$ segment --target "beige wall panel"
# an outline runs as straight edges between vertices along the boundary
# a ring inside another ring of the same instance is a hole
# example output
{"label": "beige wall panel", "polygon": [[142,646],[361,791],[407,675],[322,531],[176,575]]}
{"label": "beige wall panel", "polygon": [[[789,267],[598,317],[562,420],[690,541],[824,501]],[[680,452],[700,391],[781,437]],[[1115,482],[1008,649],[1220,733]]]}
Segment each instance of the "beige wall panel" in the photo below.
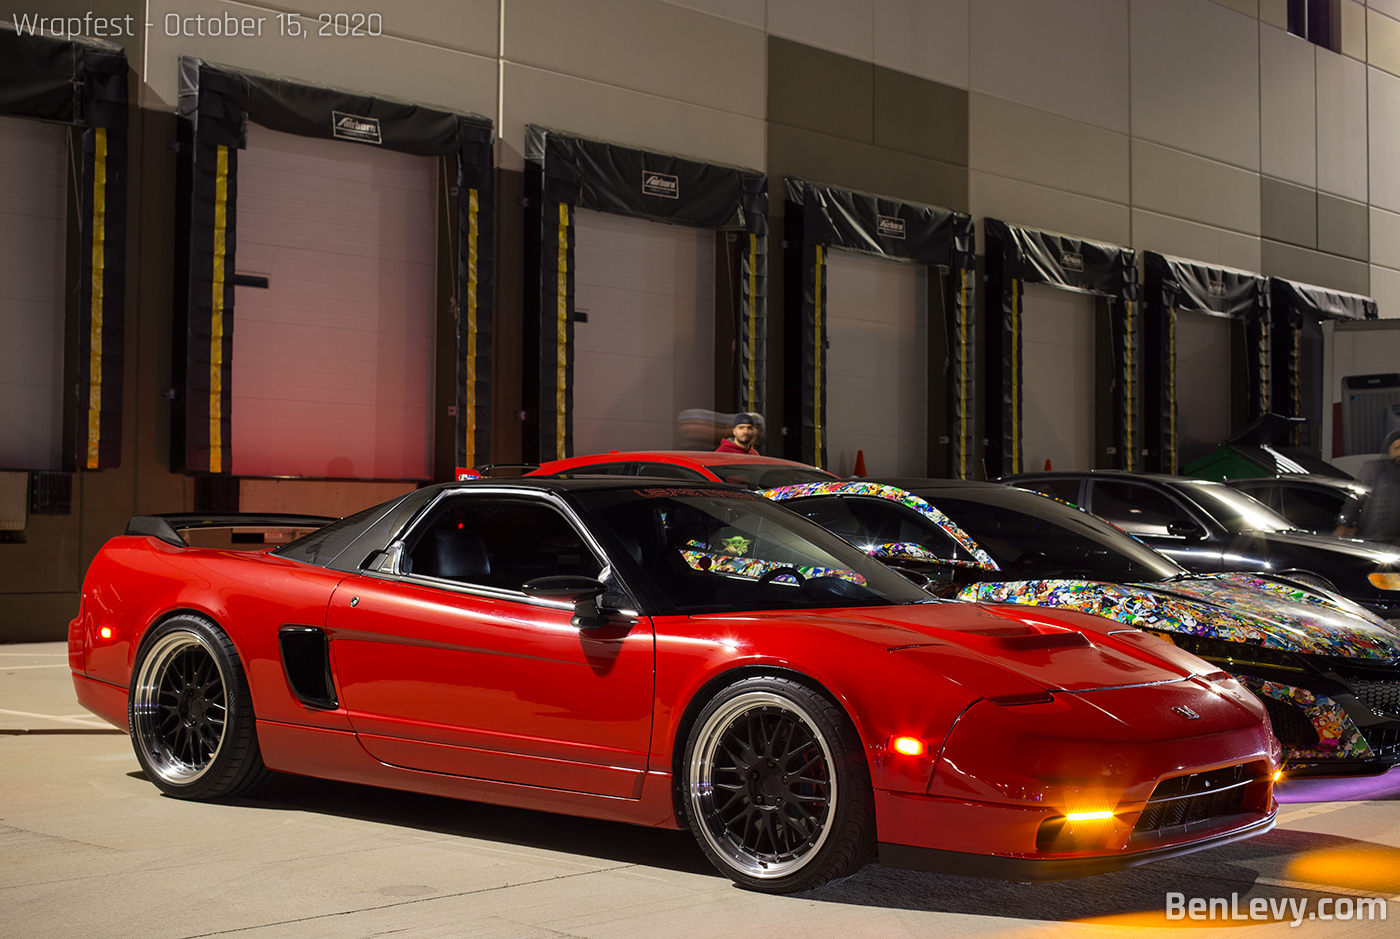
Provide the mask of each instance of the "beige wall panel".
{"label": "beige wall panel", "polygon": [[1287,6],[1288,0],[1259,0],[1259,18],[1264,22],[1283,30],[1287,30]]}
{"label": "beige wall panel", "polygon": [[1370,266],[1366,263],[1263,239],[1261,243],[1262,261],[1260,272],[1268,276],[1278,277],[1342,291],[1370,295]]}
{"label": "beige wall panel", "polygon": [[1370,269],[1370,278],[1371,296],[1377,301],[1379,317],[1384,318],[1400,318],[1400,270],[1372,265]]}
{"label": "beige wall panel", "polygon": [[[178,58],[184,54],[213,62],[376,95],[390,96],[493,117],[496,111],[496,59],[386,34],[375,38],[297,38],[277,36],[276,11],[206,0],[192,0],[178,5],[162,0],[153,0],[150,13],[151,30],[141,107],[174,109],[178,94]],[[266,18],[263,37],[166,37],[163,24],[166,13],[184,17],[227,13]]]}
{"label": "beige wall panel", "polygon": [[1372,10],[1368,12],[1367,23],[1367,61],[1373,66],[1384,70],[1392,74],[1400,74],[1400,21]]}
{"label": "beige wall panel", "polygon": [[1078,237],[1127,245],[1131,235],[1129,208],[1125,205],[1091,198],[973,170],[969,175],[971,214],[978,220],[979,230],[982,218],[993,217],[1012,224],[1055,231]]}
{"label": "beige wall panel", "polygon": [[1316,82],[1315,65],[1317,45],[1262,23],[1259,28],[1260,52],[1260,90],[1261,169],[1263,173],[1311,187],[1316,185],[1317,169]]}
{"label": "beige wall panel", "polygon": [[1367,57],[1367,11],[1364,5],[1353,0],[1341,0],[1341,54],[1364,61]]}
{"label": "beige wall panel", "polygon": [[782,175],[798,176],[813,181],[878,193],[905,200],[940,206],[959,211],[968,211],[968,173],[964,167],[776,124],[769,124],[769,151],[770,193],[780,193]]}
{"label": "beige wall panel", "polygon": [[969,86],[969,0],[874,0],[874,59],[876,63],[961,88]]}
{"label": "beige wall panel", "polygon": [[1105,129],[973,92],[969,97],[969,165],[978,170],[1111,201],[1128,202],[1130,197],[1129,137]]}
{"label": "beige wall panel", "polygon": [[1064,0],[1052,3],[1026,3],[1021,0],[979,0],[971,6],[970,39],[971,50],[970,89],[1124,133],[1129,132],[1128,0]]}
{"label": "beige wall panel", "polygon": [[525,123],[535,123],[565,132],[606,139],[641,148],[668,151],[688,157],[748,167],[765,166],[765,123],[761,120],[523,66],[507,63],[504,70],[504,120],[500,132],[503,144],[498,150],[498,165],[505,170],[521,170],[524,166],[523,147]]}
{"label": "beige wall panel", "polygon": [[1372,206],[1369,211],[1370,219],[1370,261],[1379,265],[1400,268],[1400,214],[1389,212]]}
{"label": "beige wall panel", "polygon": [[1132,104],[1132,133],[1136,136],[1257,171],[1260,157],[1259,114],[1258,21],[1209,0],[1133,0],[1131,18]]}
{"label": "beige wall panel", "polygon": [[762,29],[765,25],[765,9],[763,4],[754,0],[661,0],[672,5],[694,10]]}
{"label": "beige wall panel", "polygon": [[1318,48],[1317,53],[1317,189],[1362,201],[1367,199],[1367,69],[1361,62]]}
{"label": "beige wall panel", "polygon": [[1211,264],[1251,271],[1259,271],[1261,263],[1260,238],[1138,209],[1134,209],[1132,216],[1132,247],[1139,251],[1152,251]]}
{"label": "beige wall panel", "polygon": [[1214,1],[1252,17],[1257,17],[1259,14],[1259,0],[1216,0]]}
{"label": "beige wall panel", "polygon": [[1369,154],[1369,203],[1386,209],[1400,211],[1400,118],[1400,78],[1371,68],[1368,72]]}
{"label": "beige wall panel", "polygon": [[1133,204],[1138,207],[1254,235],[1260,234],[1260,186],[1258,174],[1134,138],[1132,147],[1133,161]]}
{"label": "beige wall panel", "polygon": [[652,0],[591,0],[587,4],[568,0],[507,0],[505,11],[505,58],[510,61],[761,119],[765,113],[766,40],[762,31]]}
{"label": "beige wall panel", "polygon": [[1382,13],[1394,19],[1400,19],[1400,0],[1366,0],[1367,5],[1370,10]]}
{"label": "beige wall panel", "polygon": [[873,33],[873,0],[767,0],[767,29],[772,34],[838,52],[866,61],[872,61],[874,56]]}

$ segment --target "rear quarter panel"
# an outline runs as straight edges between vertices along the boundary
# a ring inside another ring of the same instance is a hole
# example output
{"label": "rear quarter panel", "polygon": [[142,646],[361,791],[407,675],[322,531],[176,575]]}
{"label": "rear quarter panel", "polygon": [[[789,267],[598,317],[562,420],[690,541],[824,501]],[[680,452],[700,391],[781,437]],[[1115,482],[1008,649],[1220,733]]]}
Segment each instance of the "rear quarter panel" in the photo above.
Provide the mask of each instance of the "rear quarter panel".
{"label": "rear quarter panel", "polygon": [[[70,658],[86,678],[124,689],[128,688],[140,642],[151,628],[176,613],[193,612],[210,619],[227,634],[237,650],[249,682],[259,719],[346,727],[342,713],[309,711],[290,694],[278,646],[278,628],[289,624],[324,627],[329,597],[343,574],[257,552],[241,552],[176,547],[147,536],[124,536],[110,540],[94,559],[85,578],[80,616],[70,634]],[[110,639],[100,636],[104,626],[111,630]]]}

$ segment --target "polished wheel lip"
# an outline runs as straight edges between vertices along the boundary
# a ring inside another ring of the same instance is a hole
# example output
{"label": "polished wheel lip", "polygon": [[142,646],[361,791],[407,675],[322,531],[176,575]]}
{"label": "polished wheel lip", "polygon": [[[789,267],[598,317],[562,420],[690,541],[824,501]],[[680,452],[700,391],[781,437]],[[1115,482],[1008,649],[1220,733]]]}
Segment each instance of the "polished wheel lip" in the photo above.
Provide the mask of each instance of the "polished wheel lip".
{"label": "polished wheel lip", "polygon": [[[742,874],[756,880],[776,880],[800,871],[817,857],[831,832],[832,822],[839,808],[841,795],[834,773],[835,762],[829,744],[806,709],[790,698],[769,691],[750,691],[738,695],[718,708],[701,727],[691,755],[688,796],[702,835],[709,847],[729,865]],[[814,842],[805,846],[797,856],[783,861],[764,861],[751,849],[735,840],[719,816],[720,809],[715,800],[715,759],[728,732],[752,711],[778,709],[803,724],[819,748],[826,768],[827,801],[821,829]]]}
{"label": "polished wheel lip", "polygon": [[[227,735],[227,680],[214,649],[206,637],[182,628],[160,637],[144,657],[132,689],[132,737],[149,767],[168,785],[188,785],[197,781],[209,771],[222,751]],[[186,734],[192,731],[191,723],[218,725],[217,740],[211,748],[206,744],[202,758],[188,760],[180,755],[180,729],[169,727],[171,719],[180,721]],[[190,692],[185,676],[175,674],[172,665],[199,668],[199,675],[212,679],[198,692]],[[222,720],[204,719],[215,710],[222,712]],[[217,688],[216,694],[206,693]]]}

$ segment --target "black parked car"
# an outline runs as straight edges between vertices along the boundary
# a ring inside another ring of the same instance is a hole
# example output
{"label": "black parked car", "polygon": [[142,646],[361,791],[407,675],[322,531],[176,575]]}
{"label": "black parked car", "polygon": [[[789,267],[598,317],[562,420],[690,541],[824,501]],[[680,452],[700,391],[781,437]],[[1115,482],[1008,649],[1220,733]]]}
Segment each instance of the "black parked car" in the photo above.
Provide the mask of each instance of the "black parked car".
{"label": "black parked car", "polygon": [[823,481],[786,486],[764,493],[915,579],[926,576],[930,594],[949,600],[1030,605],[1078,611],[1120,621],[1126,633],[1140,629],[1211,662],[1236,677],[1261,699],[1283,746],[1289,775],[1383,772],[1400,761],[1400,633],[1348,600],[1254,573],[1192,574],[1099,518],[1035,492],[990,483],[931,479]]}
{"label": "black parked car", "polygon": [[1368,487],[1351,479],[1313,474],[1288,474],[1276,476],[1228,480],[1228,485],[1257,499],[1284,516],[1298,528],[1319,534],[1330,535],[1335,531],[1339,514],[1348,503],[1365,496],[1369,491]]}
{"label": "black parked car", "polygon": [[1033,489],[1080,506],[1128,532],[1194,572],[1251,571],[1285,574],[1294,580],[1336,591],[1387,619],[1400,620],[1400,549],[1387,545],[1335,538],[1305,531],[1263,503],[1223,483],[1177,476],[1106,471],[1021,474],[1001,480],[1016,486]]}

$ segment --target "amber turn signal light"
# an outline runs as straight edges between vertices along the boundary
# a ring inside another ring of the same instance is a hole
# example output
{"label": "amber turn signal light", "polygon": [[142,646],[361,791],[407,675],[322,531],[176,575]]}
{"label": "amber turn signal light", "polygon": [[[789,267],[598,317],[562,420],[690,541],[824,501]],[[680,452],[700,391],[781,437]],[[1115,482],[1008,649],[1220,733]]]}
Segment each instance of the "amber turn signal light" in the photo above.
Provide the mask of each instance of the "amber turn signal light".
{"label": "amber turn signal light", "polygon": [[1383,590],[1400,590],[1400,572],[1374,572],[1367,576],[1369,581],[1373,586]]}

